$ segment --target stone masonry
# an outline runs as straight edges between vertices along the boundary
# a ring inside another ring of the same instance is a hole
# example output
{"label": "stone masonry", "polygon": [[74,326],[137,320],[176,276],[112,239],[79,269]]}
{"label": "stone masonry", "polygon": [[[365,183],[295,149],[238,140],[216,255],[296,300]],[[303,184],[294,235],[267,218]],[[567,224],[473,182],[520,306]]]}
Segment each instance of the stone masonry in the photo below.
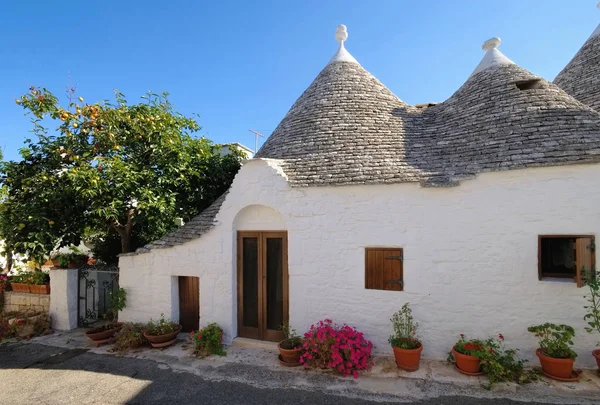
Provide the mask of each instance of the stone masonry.
{"label": "stone masonry", "polygon": [[48,313],[50,304],[50,295],[32,294],[30,293],[4,292],[4,312],[43,312]]}

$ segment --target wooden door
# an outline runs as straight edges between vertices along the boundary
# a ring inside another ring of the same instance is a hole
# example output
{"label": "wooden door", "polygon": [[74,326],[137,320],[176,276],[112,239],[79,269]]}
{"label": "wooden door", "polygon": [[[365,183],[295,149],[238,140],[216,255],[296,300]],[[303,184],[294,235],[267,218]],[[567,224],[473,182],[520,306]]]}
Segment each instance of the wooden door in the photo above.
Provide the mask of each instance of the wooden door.
{"label": "wooden door", "polygon": [[199,327],[199,277],[187,277],[181,276],[179,279],[179,307],[180,313],[179,322],[182,326],[182,332],[198,331]]}
{"label": "wooden door", "polygon": [[283,339],[283,334],[280,329],[281,325],[288,322],[288,280],[287,257],[287,233],[278,231],[258,232],[238,231],[237,256],[238,300],[238,336],[263,340],[277,341]]}

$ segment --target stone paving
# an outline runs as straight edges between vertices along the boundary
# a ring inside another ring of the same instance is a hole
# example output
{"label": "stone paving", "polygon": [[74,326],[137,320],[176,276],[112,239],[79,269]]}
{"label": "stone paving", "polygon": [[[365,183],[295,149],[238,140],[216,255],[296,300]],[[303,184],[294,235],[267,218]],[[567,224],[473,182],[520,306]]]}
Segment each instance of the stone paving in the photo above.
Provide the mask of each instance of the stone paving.
{"label": "stone paving", "polygon": [[[584,370],[579,381],[574,383],[559,382],[541,376],[539,381],[527,385],[507,384],[496,384],[490,391],[480,387],[487,381],[485,377],[471,377],[460,374],[451,365],[441,361],[423,360],[418,371],[411,373],[398,370],[392,357],[378,357],[374,359],[375,365],[371,371],[363,374],[357,379],[336,377],[330,371],[312,370],[308,371],[300,367],[293,368],[280,365],[277,357],[278,351],[275,343],[236,338],[231,346],[226,347],[227,355],[198,359],[192,355],[192,346],[188,343],[186,334],[180,334],[176,345],[163,349],[145,348],[130,352],[125,356],[154,361],[164,368],[169,368],[176,372],[190,372],[212,380],[230,380],[268,388],[285,387],[350,391],[359,390],[364,393],[394,397],[428,398],[440,395],[462,395],[486,398],[507,398],[524,401],[545,401],[555,403],[596,403],[600,395],[600,376],[596,370]],[[110,352],[110,346],[95,347],[83,335],[83,328],[68,332],[57,332],[51,335],[35,338],[30,342],[68,349],[84,348],[95,354],[118,356]],[[255,377],[250,378],[246,370],[249,366],[262,368],[269,381],[262,381]]]}

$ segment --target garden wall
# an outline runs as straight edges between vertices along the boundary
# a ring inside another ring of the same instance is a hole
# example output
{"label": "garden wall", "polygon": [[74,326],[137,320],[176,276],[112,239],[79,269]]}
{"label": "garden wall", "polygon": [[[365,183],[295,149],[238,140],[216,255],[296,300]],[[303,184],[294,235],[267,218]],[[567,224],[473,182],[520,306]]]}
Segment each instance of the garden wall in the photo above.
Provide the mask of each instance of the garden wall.
{"label": "garden wall", "polygon": [[43,312],[48,313],[50,305],[50,295],[46,295],[26,293],[22,293],[7,291],[9,292],[4,292],[4,312]]}

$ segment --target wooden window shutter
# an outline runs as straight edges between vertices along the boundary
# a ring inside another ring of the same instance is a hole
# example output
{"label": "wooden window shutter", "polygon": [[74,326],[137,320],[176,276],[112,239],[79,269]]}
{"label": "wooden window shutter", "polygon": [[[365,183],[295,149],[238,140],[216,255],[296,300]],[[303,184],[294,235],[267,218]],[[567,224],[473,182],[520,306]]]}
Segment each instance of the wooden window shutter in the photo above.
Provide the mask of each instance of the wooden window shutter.
{"label": "wooden window shutter", "polygon": [[590,237],[581,237],[575,239],[576,272],[575,280],[579,288],[583,286],[585,274],[583,272],[590,272],[594,270],[594,238]]}
{"label": "wooden window shutter", "polygon": [[365,253],[365,289],[373,289],[399,291],[403,291],[403,249],[399,248],[366,248]]}

